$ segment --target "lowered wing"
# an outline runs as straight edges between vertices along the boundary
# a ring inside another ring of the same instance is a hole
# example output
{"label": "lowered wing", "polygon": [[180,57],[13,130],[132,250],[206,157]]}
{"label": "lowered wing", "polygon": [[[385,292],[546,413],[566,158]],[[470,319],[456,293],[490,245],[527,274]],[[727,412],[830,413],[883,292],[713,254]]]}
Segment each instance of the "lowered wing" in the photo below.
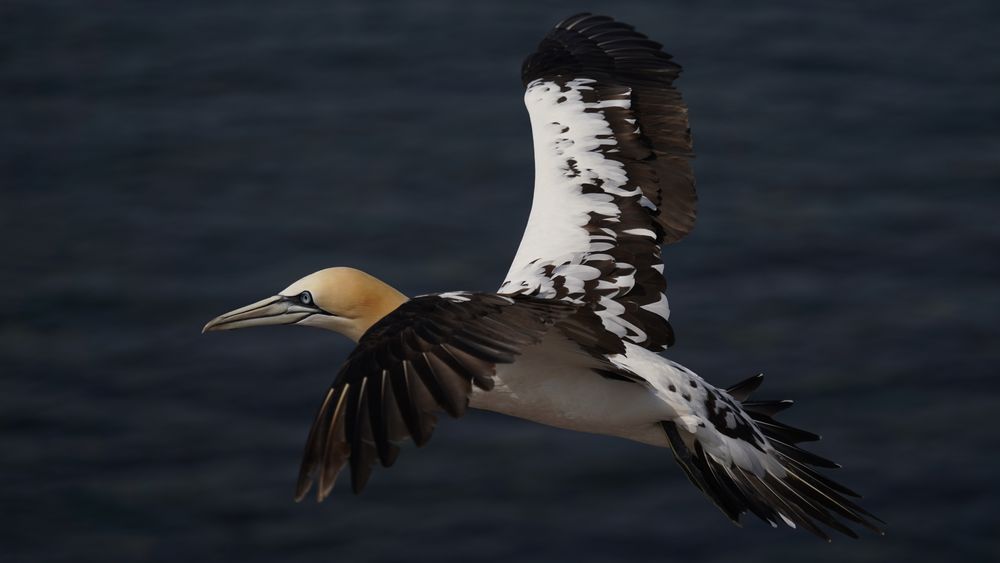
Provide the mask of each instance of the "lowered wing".
{"label": "lowered wing", "polygon": [[352,488],[357,493],[365,486],[375,462],[387,467],[393,464],[399,452],[399,444],[410,437],[419,447],[429,440],[439,411],[457,418],[465,413],[473,386],[486,390],[492,389],[496,364],[511,363],[526,347],[537,344],[556,323],[566,324],[564,331],[575,331],[572,318],[579,313],[593,314],[565,302],[525,297],[463,292],[421,296],[408,301],[367,330],[346,362],[324,399],[308,436],[295,497],[300,501],[317,480],[319,500],[328,495],[343,465],[350,463]]}

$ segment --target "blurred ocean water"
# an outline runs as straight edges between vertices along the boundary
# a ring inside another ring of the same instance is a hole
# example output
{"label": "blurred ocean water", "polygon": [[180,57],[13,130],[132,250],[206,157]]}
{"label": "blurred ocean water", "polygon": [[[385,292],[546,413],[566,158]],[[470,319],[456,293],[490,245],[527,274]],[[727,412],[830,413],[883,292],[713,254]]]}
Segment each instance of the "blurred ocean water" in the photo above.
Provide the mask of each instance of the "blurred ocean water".
{"label": "blurred ocean water", "polygon": [[785,419],[825,435],[815,450],[844,464],[835,477],[866,494],[864,505],[890,523],[889,535],[823,544],[806,535],[750,521],[736,529],[688,483],[668,452],[609,438],[579,435],[484,413],[443,421],[428,448],[407,448],[392,471],[379,470],[361,498],[341,489],[323,505],[290,501],[300,452],[312,415],[350,344],[315,330],[270,329],[200,336],[201,325],[216,314],[268,295],[321,266],[350,265],[370,271],[409,294],[456,289],[494,289],[506,270],[528,215],[532,177],[530,134],[518,74],[521,61],[554,22],[585,7],[566,2],[118,2],[8,1],[0,5],[0,312],[0,561],[423,561],[990,561],[1000,559],[1000,441],[994,419],[997,409],[1000,212],[1000,6],[994,2],[596,2],[584,8],[633,23],[679,59],[696,145],[701,217],[692,237],[664,251],[677,345],[668,355],[720,385],[765,371],[763,395],[798,400]]}

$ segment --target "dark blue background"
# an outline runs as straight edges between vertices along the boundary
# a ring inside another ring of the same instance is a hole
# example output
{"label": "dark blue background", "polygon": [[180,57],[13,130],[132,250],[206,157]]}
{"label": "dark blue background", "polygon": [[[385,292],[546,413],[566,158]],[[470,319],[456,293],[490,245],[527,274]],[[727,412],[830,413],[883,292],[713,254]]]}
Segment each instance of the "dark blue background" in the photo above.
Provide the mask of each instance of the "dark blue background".
{"label": "dark blue background", "polygon": [[[0,557],[5,561],[794,561],[983,561],[1000,559],[997,312],[1000,239],[1000,4],[990,1],[686,2],[416,2],[248,1],[98,2],[6,0],[0,7],[0,257],[0,448]],[[392,471],[378,471],[362,498],[340,489],[323,505],[290,501],[299,455],[311,417],[350,343],[316,330],[279,328],[200,336],[202,323],[222,312],[266,296],[320,267],[353,264],[409,293],[497,287],[513,254],[529,209],[532,174],[530,135],[518,74],[521,60],[555,21],[582,9],[610,13],[664,43],[686,68],[682,80],[696,141],[701,217],[692,237],[664,251],[678,345],[669,355],[721,386],[765,370],[764,396],[798,399],[784,420],[825,434],[816,450],[845,464],[836,477],[867,494],[865,505],[890,523],[889,535],[824,544],[798,531],[772,530],[756,520],[736,529],[687,482],[667,451],[608,438],[580,435],[483,413],[443,422],[426,450],[407,449]]]}

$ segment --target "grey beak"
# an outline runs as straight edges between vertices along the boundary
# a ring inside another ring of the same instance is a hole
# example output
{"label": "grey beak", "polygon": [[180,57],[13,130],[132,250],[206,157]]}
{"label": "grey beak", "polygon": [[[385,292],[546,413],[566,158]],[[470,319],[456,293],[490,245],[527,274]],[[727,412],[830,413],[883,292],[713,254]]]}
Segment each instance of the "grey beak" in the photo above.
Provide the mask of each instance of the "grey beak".
{"label": "grey beak", "polygon": [[292,324],[318,312],[318,309],[304,306],[284,296],[277,295],[234,310],[219,316],[207,323],[201,332],[228,330],[257,326]]}

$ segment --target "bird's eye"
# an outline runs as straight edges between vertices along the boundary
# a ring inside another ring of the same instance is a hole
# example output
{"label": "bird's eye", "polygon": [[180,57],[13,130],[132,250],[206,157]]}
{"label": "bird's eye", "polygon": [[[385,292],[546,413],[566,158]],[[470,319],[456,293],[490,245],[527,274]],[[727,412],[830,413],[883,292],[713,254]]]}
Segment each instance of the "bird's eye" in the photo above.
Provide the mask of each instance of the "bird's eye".
{"label": "bird's eye", "polygon": [[310,292],[304,291],[299,294],[298,298],[301,303],[305,305],[311,305],[313,302],[313,298]]}

